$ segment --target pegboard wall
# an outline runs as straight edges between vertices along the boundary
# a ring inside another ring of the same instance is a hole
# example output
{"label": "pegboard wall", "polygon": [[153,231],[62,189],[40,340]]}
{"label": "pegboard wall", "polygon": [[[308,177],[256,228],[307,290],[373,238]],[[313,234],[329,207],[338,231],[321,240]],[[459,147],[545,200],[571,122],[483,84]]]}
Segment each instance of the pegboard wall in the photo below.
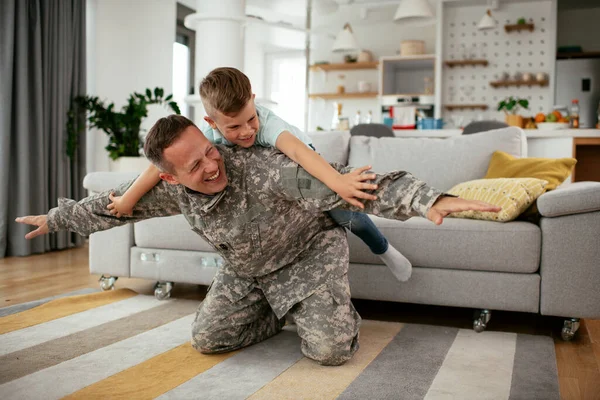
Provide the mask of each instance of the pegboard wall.
{"label": "pegboard wall", "polygon": [[[529,111],[525,110],[521,114],[525,116],[532,116],[539,112],[551,112],[554,100],[553,76],[555,68],[556,24],[552,1],[541,1],[516,3],[500,2],[500,7],[496,10],[492,10],[492,17],[497,21],[496,28],[484,31],[478,30],[477,25],[488,8],[484,5],[455,5],[446,2],[443,13],[443,61],[453,60],[478,59],[488,60],[488,66],[476,65],[456,66],[451,68],[442,63],[442,117],[453,125],[467,125],[471,120],[484,119],[504,120],[504,113],[496,111],[499,102],[509,96],[517,96],[529,100]],[[513,80],[516,74],[531,73],[534,79],[539,72],[545,73],[550,82],[548,86],[525,86],[493,87],[489,82],[501,80],[506,72]],[[535,24],[533,32],[527,30],[506,32],[505,25],[516,24],[519,18],[525,18],[527,22]],[[445,105],[463,105],[465,104],[484,104],[488,106],[488,110],[474,109],[456,109],[452,111],[446,109]]]}

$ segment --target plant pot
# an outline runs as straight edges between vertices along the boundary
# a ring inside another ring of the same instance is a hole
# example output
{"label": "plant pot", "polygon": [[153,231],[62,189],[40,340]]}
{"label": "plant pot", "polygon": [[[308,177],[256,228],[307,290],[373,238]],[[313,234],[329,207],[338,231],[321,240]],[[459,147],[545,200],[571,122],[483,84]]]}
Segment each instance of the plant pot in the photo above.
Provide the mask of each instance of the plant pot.
{"label": "plant pot", "polygon": [[523,117],[519,115],[515,115],[509,114],[510,115],[506,115],[505,121],[508,125],[523,128]]}
{"label": "plant pot", "polygon": [[110,160],[110,172],[143,172],[150,164],[146,157],[141,156],[139,157],[120,157],[115,160]]}

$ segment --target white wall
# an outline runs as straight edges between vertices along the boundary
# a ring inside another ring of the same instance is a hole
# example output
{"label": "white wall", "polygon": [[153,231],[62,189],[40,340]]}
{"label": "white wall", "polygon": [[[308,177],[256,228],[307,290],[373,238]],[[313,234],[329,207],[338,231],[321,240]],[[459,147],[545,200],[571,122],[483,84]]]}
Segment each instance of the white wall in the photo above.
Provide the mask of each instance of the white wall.
{"label": "white wall", "polygon": [[557,17],[558,27],[557,46],[580,45],[584,51],[600,51],[600,6],[595,8],[564,10],[559,11]]}
{"label": "white wall", "polygon": [[265,86],[265,76],[264,72],[265,68],[265,52],[264,45],[259,40],[263,28],[257,25],[250,25],[246,27],[245,36],[244,72],[250,80],[253,91],[258,99],[265,96],[264,88]]}
{"label": "white wall", "polygon": [[[312,24],[315,31],[326,31],[337,35],[347,21],[351,24],[354,34],[360,46],[364,49],[372,52],[375,60],[382,56],[395,56],[400,47],[400,42],[404,40],[425,40],[426,53],[435,54],[436,23],[425,26],[410,26],[393,22],[393,16],[398,4],[394,4],[370,9],[365,20],[360,19],[361,5],[340,7],[339,11],[329,16],[314,16]],[[359,80],[365,80],[371,83],[372,88],[377,91],[379,76],[377,70],[365,70],[367,71],[321,72],[311,72],[309,93],[334,92],[339,81],[337,77],[341,72],[345,77],[344,81],[347,92],[357,91],[356,85]],[[308,130],[314,130],[317,125],[329,130],[334,111],[334,100],[328,100],[310,99]],[[310,64],[319,61],[328,61],[334,63],[343,62],[343,54],[330,52],[334,39],[324,35],[314,35],[311,44]],[[374,122],[380,122],[380,107],[378,98],[371,99],[345,99],[341,101],[343,105],[343,115],[349,117],[351,122],[358,109],[364,117],[368,110],[373,110]]]}
{"label": "white wall", "polygon": [[[87,51],[88,73],[88,94],[92,94],[115,104],[119,108],[125,104],[128,96],[135,91],[142,92],[147,88],[162,87],[167,94],[172,92],[172,74],[173,44],[175,40],[176,0],[88,0],[88,47]],[[101,132],[90,132],[95,136],[88,147],[88,171],[106,171],[109,167],[108,154],[104,148],[107,142],[105,134]],[[170,113],[159,106],[149,109],[149,115],[142,125],[146,130],[159,118]]]}

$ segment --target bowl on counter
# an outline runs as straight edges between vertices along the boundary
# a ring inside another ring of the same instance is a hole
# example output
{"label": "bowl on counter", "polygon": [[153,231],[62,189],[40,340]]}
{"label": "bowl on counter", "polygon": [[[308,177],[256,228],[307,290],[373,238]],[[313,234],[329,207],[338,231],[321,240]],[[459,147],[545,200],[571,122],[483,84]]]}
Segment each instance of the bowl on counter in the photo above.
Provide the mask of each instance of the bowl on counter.
{"label": "bowl on counter", "polygon": [[549,122],[537,122],[536,124],[539,130],[553,130],[568,129],[570,125],[569,123]]}

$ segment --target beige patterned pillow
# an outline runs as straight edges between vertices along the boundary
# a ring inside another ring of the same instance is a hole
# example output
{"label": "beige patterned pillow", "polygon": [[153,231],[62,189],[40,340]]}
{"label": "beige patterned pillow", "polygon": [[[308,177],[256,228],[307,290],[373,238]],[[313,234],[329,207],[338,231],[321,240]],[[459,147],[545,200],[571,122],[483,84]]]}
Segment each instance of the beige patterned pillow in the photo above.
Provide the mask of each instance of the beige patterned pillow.
{"label": "beige patterned pillow", "polygon": [[548,182],[544,180],[533,178],[500,178],[496,179],[482,179],[465,182],[457,185],[447,192],[465,199],[482,201],[502,207],[501,211],[497,213],[490,212],[470,211],[459,212],[450,214],[449,217],[465,218],[506,222],[514,220],[523,212],[540,196],[544,193]]}

